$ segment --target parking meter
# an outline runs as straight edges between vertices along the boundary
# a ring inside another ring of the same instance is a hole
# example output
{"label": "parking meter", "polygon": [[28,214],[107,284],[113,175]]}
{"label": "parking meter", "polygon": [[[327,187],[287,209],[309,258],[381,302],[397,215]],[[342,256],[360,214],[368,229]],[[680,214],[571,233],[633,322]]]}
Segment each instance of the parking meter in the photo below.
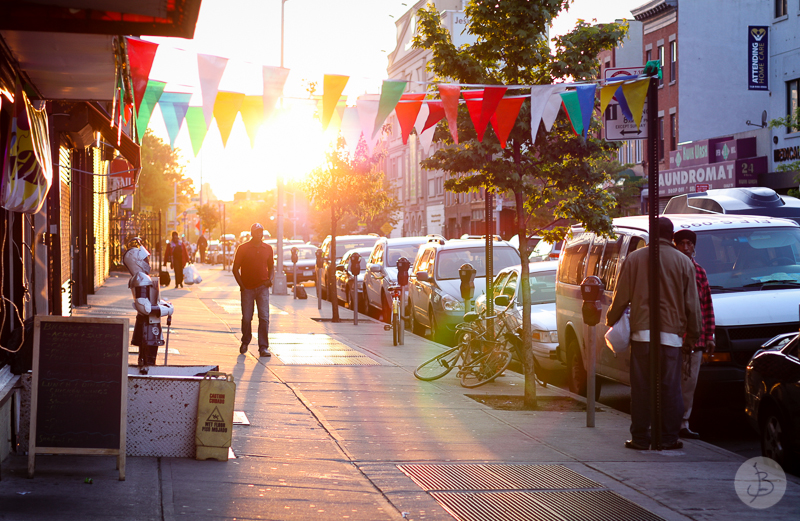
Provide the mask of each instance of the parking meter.
{"label": "parking meter", "polygon": [[361,269],[360,265],[361,261],[361,255],[355,251],[349,258],[350,264],[349,270],[353,275],[357,277],[360,273]]}
{"label": "parking meter", "polygon": [[315,251],[316,261],[316,268],[323,268],[323,251],[320,247]]}
{"label": "parking meter", "polygon": [[601,312],[600,298],[604,289],[602,281],[596,276],[590,276],[585,278],[581,285],[581,295],[583,300],[582,309],[583,320],[586,325],[595,326],[600,322]]}
{"label": "parking meter", "polygon": [[291,260],[294,265],[298,262],[298,255],[299,251],[297,247],[292,247],[291,250]]}
{"label": "parking meter", "polygon": [[299,251],[297,247],[291,247],[291,259],[293,266],[293,271],[292,273],[293,277],[292,282],[293,280],[293,299],[298,299],[297,292],[297,269],[298,253]]}
{"label": "parking meter", "polygon": [[404,257],[400,257],[397,262],[396,265],[398,271],[397,274],[397,282],[399,286],[404,286],[408,285],[409,281],[409,277],[410,261]]}
{"label": "parking meter", "polygon": [[464,263],[459,269],[459,275],[461,282],[460,288],[462,297],[465,301],[472,299],[474,295],[474,280],[476,273],[476,269],[469,263]]}
{"label": "parking meter", "polygon": [[586,349],[587,395],[587,427],[595,427],[596,356],[596,325],[600,322],[601,312],[600,298],[604,289],[602,281],[596,276],[590,276],[585,278],[581,284],[581,295],[583,300],[582,309],[583,320],[587,328]]}

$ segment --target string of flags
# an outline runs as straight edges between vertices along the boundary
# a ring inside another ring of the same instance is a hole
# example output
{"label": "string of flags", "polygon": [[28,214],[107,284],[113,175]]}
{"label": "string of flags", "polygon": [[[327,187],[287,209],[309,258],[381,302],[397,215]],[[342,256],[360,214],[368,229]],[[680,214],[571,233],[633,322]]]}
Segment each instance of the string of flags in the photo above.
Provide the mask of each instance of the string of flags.
{"label": "string of flags", "polygon": [[[380,138],[380,130],[388,117],[394,112],[399,123],[403,144],[414,129],[425,152],[430,146],[435,128],[442,119],[446,120],[454,142],[459,143],[457,116],[459,103],[465,104],[479,141],[483,141],[487,127],[491,125],[503,149],[517,120],[523,103],[529,99],[531,107],[531,137],[534,142],[541,122],[549,133],[561,109],[565,112],[576,135],[586,138],[595,110],[595,100],[599,89],[601,115],[612,100],[616,100],[624,116],[640,127],[650,76],[661,72],[656,63],[649,63],[642,76],[629,76],[599,83],[569,83],[525,86],[436,84],[439,99],[430,99],[426,93],[405,92],[410,82],[401,80],[383,80],[380,94],[364,94],[358,97],[355,106],[347,106],[344,92],[349,76],[329,74],[324,75],[322,96],[313,96],[320,105],[320,120],[323,131],[331,127],[340,131],[350,149],[354,150],[359,140],[364,138],[371,153]],[[202,106],[190,106],[193,93],[164,91],[168,82],[149,79],[158,44],[126,36],[126,44],[133,96],[120,83],[114,97],[119,94],[119,121],[127,120],[133,113],[138,136],[143,136],[156,105],[160,107],[172,148],[182,125],[185,121],[195,157],[199,152],[212,121],[216,121],[225,146],[239,113],[253,147],[259,127],[272,116],[278,99],[282,96],[289,69],[269,66],[262,66],[263,95],[218,90],[228,62],[227,58],[197,53],[197,67]],[[530,90],[529,94],[508,95],[508,90]]]}

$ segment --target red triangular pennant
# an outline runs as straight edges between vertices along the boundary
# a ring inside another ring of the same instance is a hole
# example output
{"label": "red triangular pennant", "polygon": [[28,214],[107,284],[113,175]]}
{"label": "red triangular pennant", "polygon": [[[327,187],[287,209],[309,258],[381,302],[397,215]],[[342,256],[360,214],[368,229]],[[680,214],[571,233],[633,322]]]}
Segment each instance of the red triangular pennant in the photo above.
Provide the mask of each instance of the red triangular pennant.
{"label": "red triangular pennant", "polygon": [[495,113],[491,116],[490,121],[499,140],[501,147],[505,149],[507,139],[514,126],[525,97],[514,97],[512,98],[505,98],[500,101],[496,109]]}
{"label": "red triangular pennant", "polygon": [[457,117],[458,107],[458,103],[460,92],[460,86],[456,85],[449,85],[439,84],[438,88],[440,96],[453,140],[455,144],[458,144]]}
{"label": "red triangular pennant", "polygon": [[[483,90],[473,90],[461,93],[466,101],[466,105],[477,134],[480,125],[481,111],[483,94]],[[483,137],[483,133],[478,133],[478,140],[482,141]]]}
{"label": "red triangular pennant", "polygon": [[429,110],[429,114],[424,126],[422,132],[435,125],[442,119],[445,117],[445,111],[442,101],[431,101],[427,103]]}
{"label": "red triangular pennant", "polygon": [[149,76],[151,70],[158,44],[129,37],[126,37],[128,52],[128,59],[131,69],[130,73],[136,110],[138,112],[147,87]]}
{"label": "red triangular pennant", "polygon": [[409,134],[414,125],[425,95],[425,93],[406,93],[401,96],[400,102],[396,105],[395,110],[401,128],[403,145],[407,144]]}
{"label": "red triangular pennant", "polygon": [[476,129],[478,130],[479,141],[482,141],[486,128],[489,123],[490,119],[494,114],[500,102],[507,91],[507,87],[503,86],[489,86],[484,89],[483,100],[481,107],[480,128]]}

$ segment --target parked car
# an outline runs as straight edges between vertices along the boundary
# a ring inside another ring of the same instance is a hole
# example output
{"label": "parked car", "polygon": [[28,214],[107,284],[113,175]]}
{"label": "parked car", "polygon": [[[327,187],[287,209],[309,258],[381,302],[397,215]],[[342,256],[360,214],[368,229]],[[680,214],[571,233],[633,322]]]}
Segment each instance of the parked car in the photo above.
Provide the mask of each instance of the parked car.
{"label": "parked car", "polygon": [[[728,215],[706,215],[701,218],[690,215],[668,215],[676,230],[690,229],[697,234],[696,261],[707,271],[716,318],[716,352],[706,356],[699,376],[697,404],[701,404],[705,395],[716,398],[742,395],[745,368],[749,360],[764,342],[775,335],[799,330],[797,304],[800,300],[800,226],[792,220]],[[556,302],[560,360],[567,365],[570,390],[585,395],[586,384],[584,331],[581,310],[580,282],[587,276],[596,274],[602,281],[605,289],[601,297],[602,314],[600,323],[596,328],[598,350],[596,371],[598,376],[629,385],[630,354],[617,357],[606,345],[603,336],[606,331],[605,314],[610,304],[620,268],[629,253],[646,245],[648,236],[648,216],[615,218],[613,224],[616,238],[608,239],[586,232],[578,226],[572,227],[572,238],[567,241],[559,263],[556,288]],[[703,392],[710,386],[714,392]]]}
{"label": "parked car", "polygon": [[[550,381],[549,375],[552,371],[565,368],[563,364],[558,358],[557,353],[558,343],[555,296],[557,261],[529,263],[529,278],[531,297],[531,313],[532,347],[536,376],[544,381]],[[522,326],[521,264],[502,269],[495,279],[493,287],[493,298],[506,294],[512,301],[509,317],[515,331]],[[476,299],[475,307],[477,312],[484,312],[486,305],[486,293]],[[523,353],[514,353],[515,358]]]}
{"label": "parked car", "polygon": [[420,246],[428,241],[429,237],[413,237],[391,238],[382,237],[377,240],[367,262],[367,272],[364,277],[366,313],[376,312],[380,319],[389,324],[391,313],[391,299],[389,290],[390,286],[397,284],[397,261],[404,256],[411,264],[415,259]]}
{"label": "parked car", "polygon": [[[485,241],[481,239],[454,240],[446,241],[430,238],[428,243],[421,246],[412,268],[409,292],[412,329],[416,334],[424,334],[426,328],[430,328],[433,339],[449,344],[453,338],[453,327],[463,320],[464,304],[460,291],[459,267],[465,263],[470,263],[477,270],[474,282],[476,298],[485,291],[486,271],[486,258]],[[520,260],[518,250],[505,241],[496,240],[493,244],[493,273],[489,276],[494,276],[504,268],[518,264]]]}
{"label": "parked car", "polygon": [[771,458],[784,467],[796,466],[800,458],[800,335],[794,334],[778,335],[763,345],[763,349],[757,352],[750,361],[746,369],[745,384],[745,410],[750,423],[760,436],[762,455]]}
{"label": "parked car", "polygon": [[560,256],[563,247],[564,241],[558,241],[554,243],[547,242],[542,240],[537,242],[529,256],[529,262],[541,262],[558,260]]}
{"label": "parked car", "polygon": [[207,263],[212,264],[218,264],[221,260],[221,254],[222,248],[218,240],[209,240],[206,252],[206,259]]}
{"label": "parked car", "polygon": [[[341,260],[336,267],[336,278],[337,296],[340,302],[344,302],[348,308],[354,309],[355,296],[353,292],[354,288],[358,288],[358,311],[363,313],[366,309],[366,300],[364,296],[364,279],[367,268],[367,258],[372,253],[372,248],[356,248],[345,253]],[[360,274],[355,278],[350,270],[350,258],[354,253],[358,253],[361,257],[360,266]],[[354,277],[357,281],[354,285]]]}
{"label": "parked car", "polygon": [[665,208],[664,214],[729,214],[752,215],[775,217],[790,219],[800,223],[800,199],[789,196],[777,194],[774,190],[764,187],[740,187],[725,189],[713,189],[702,192],[693,193],[676,196],[670,199]]}
{"label": "parked car", "polygon": [[[283,269],[287,282],[294,282],[294,265],[291,259],[291,252],[294,247],[298,248],[297,277],[297,282],[301,282],[311,280],[315,280],[316,258],[316,253],[317,249],[315,246],[303,244],[292,244],[286,246],[283,251]],[[277,253],[275,253],[275,265],[277,268]]]}
{"label": "parked car", "polygon": [[332,257],[331,252],[331,235],[327,236],[321,246],[323,253],[323,273],[321,279],[321,286],[320,291],[323,299],[328,299],[328,288],[334,287],[333,282],[329,283],[328,278],[328,268],[331,261],[336,265],[340,262],[345,253],[350,250],[360,248],[372,248],[379,237],[374,235],[349,235],[336,237],[336,251]]}

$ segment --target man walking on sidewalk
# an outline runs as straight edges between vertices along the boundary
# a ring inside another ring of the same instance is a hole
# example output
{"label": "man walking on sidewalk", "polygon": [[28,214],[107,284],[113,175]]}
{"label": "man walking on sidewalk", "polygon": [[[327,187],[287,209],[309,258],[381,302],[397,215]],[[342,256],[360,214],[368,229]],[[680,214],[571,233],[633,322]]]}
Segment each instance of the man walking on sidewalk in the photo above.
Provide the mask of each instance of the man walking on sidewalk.
{"label": "man walking on sidewalk", "polygon": [[[661,316],[660,346],[662,409],[661,449],[670,450],[683,448],[683,444],[678,438],[683,409],[680,384],[680,370],[681,348],[685,342],[692,347],[700,335],[701,320],[694,267],[687,257],[678,251],[673,244],[673,224],[668,218],[659,217],[657,230],[650,230],[650,241],[658,240],[660,251],[660,308],[652,311]],[[607,313],[606,324],[611,326],[619,320],[626,308],[630,305],[631,352],[630,369],[631,393],[631,440],[625,441],[625,447],[638,450],[648,450],[651,441],[650,378],[649,364],[650,352],[650,318],[648,281],[650,246],[631,252],[623,263],[611,305]]]}
{"label": "man walking on sidewalk", "polygon": [[715,331],[715,318],[710,288],[706,272],[694,259],[697,237],[695,232],[684,228],[673,235],[676,248],[690,259],[695,268],[696,276],[696,282],[700,304],[702,320],[701,336],[692,348],[684,345],[681,385],[683,399],[684,413],[679,433],[680,437],[690,439],[699,439],[700,435],[689,428],[689,419],[691,415],[700,366],[702,362],[704,352],[713,354],[715,347],[714,335]]}
{"label": "man walking on sidewalk", "polygon": [[258,333],[259,355],[263,357],[270,357],[268,337],[269,327],[269,288],[272,284],[273,268],[273,250],[270,246],[262,242],[264,227],[258,223],[251,225],[251,239],[237,247],[234,258],[232,272],[240,288],[242,313],[241,331],[242,335],[240,353],[245,355],[252,337],[252,320],[255,306],[258,310]]}

